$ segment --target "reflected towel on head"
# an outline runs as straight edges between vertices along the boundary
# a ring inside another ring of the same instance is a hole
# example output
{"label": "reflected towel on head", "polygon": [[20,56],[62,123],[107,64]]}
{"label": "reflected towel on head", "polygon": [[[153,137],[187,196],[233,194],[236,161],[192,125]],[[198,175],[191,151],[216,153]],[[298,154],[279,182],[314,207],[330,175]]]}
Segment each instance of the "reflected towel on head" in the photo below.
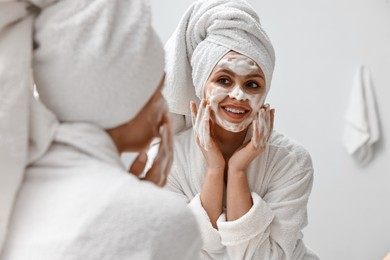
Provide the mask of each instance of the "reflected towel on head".
{"label": "reflected towel on head", "polygon": [[346,111],[343,143],[348,153],[363,165],[368,163],[372,159],[373,153],[373,146],[380,138],[379,120],[377,112],[376,101],[373,89],[373,86],[369,70],[364,67],[360,67],[357,72],[353,88],[350,96],[350,100]]}
{"label": "reflected towel on head", "polygon": [[190,101],[199,101],[204,95],[203,88],[212,70],[219,60],[227,53],[232,50],[247,56],[256,62],[263,71],[266,78],[267,91],[269,91],[275,62],[275,56],[273,47],[266,33],[262,28],[255,10],[245,0],[200,0],[194,2],[182,17],[177,28],[165,46],[166,54],[166,78],[164,92],[171,112],[176,114],[190,116]]}
{"label": "reflected towel on head", "polygon": [[105,129],[113,128],[127,122],[139,112],[155,91],[163,75],[164,65],[164,53],[162,44],[151,26],[151,14],[148,1],[141,0],[133,1],[61,1],[46,9],[40,14],[35,23],[35,40],[38,46],[34,53],[34,74],[41,99],[49,109],[53,111],[61,122],[82,122],[91,123]]}

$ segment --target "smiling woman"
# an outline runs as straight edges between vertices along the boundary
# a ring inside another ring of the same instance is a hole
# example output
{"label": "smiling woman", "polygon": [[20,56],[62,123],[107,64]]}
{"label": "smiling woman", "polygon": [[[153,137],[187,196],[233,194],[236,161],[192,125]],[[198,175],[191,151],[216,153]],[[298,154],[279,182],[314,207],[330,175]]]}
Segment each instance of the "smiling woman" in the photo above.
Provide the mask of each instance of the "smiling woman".
{"label": "smiling woman", "polygon": [[265,102],[271,83],[275,59],[273,46],[261,26],[256,13],[244,0],[200,0],[193,3],[184,15],[178,27],[166,44],[167,62],[165,95],[176,120],[186,120],[190,114],[193,127],[180,133],[174,140],[175,157],[171,173],[168,178],[167,188],[187,202],[197,218],[203,238],[203,259],[319,259],[304,243],[302,230],[307,224],[307,204],[313,181],[313,169],[310,156],[304,148],[287,137],[273,130],[274,115],[275,111]]}

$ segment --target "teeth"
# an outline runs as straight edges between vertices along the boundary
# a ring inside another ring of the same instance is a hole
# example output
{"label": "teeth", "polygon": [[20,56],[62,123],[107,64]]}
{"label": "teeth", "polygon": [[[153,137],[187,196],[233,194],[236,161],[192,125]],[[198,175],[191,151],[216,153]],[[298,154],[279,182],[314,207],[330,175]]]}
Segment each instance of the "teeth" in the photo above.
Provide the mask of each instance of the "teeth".
{"label": "teeth", "polygon": [[245,112],[245,110],[233,109],[234,108],[225,107],[225,109],[226,111],[238,114],[244,114]]}

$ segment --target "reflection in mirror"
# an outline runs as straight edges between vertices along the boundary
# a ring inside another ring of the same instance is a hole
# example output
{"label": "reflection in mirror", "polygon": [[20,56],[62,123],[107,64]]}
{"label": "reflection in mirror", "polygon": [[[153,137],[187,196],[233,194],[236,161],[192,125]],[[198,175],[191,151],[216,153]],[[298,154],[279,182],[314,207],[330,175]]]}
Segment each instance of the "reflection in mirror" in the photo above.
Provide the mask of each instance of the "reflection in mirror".
{"label": "reflection in mirror", "polygon": [[166,188],[182,197],[193,211],[198,221],[204,243],[202,254],[208,259],[279,259],[281,255],[288,259],[318,259],[317,255],[302,241],[302,230],[307,224],[307,205],[313,182],[313,168],[310,155],[302,145],[274,129],[275,109],[265,101],[272,86],[271,82],[275,63],[274,47],[260,23],[257,12],[245,1],[195,1],[186,11],[173,34],[166,44],[167,57],[165,93],[172,112],[184,116],[176,118],[188,121],[187,115],[191,114],[192,127],[182,130],[174,139],[175,158]]}
{"label": "reflection in mirror", "polygon": [[[276,51],[276,65],[273,75],[271,87],[265,102],[270,104],[276,111],[274,121],[274,132],[282,133],[302,144],[312,157],[314,168],[314,181],[308,204],[308,225],[303,229],[305,245],[313,249],[321,259],[343,260],[348,259],[360,260],[373,259],[382,259],[389,251],[389,239],[385,230],[390,230],[390,202],[388,164],[390,141],[386,136],[390,125],[385,111],[390,111],[388,69],[390,65],[390,40],[389,36],[390,6],[387,1],[373,1],[365,0],[352,2],[347,0],[287,1],[247,0],[256,12]],[[345,114],[350,98],[356,71],[362,65],[370,70],[373,82],[380,125],[381,138],[373,148],[373,157],[369,164],[361,166],[346,151],[342,142],[344,127],[346,123]],[[175,94],[183,99],[189,95],[189,99],[170,103],[171,111],[184,114],[174,114],[175,122],[179,122],[180,128],[191,126],[191,111],[188,104],[191,100],[195,101],[199,110],[200,101],[196,94],[201,98],[205,98],[207,93],[201,91],[216,63],[227,53],[213,48],[213,52],[206,54],[206,43],[199,43],[200,38],[186,38],[189,34],[184,39],[191,43],[186,47],[198,46],[186,57],[186,52],[176,51],[177,55],[167,54],[167,69],[175,68],[178,72],[178,76],[167,80],[167,87],[171,84],[178,84]],[[190,0],[169,0],[163,3],[157,0],[151,0],[154,13],[154,23],[160,36],[171,50],[178,46],[168,41],[183,15],[194,1]],[[216,17],[221,17],[220,12],[208,20],[197,20],[189,25],[191,34],[197,28],[204,28],[208,22],[213,23],[212,28],[219,29]],[[198,182],[192,193],[185,196],[187,200],[199,192],[204,181],[197,176],[201,174],[192,169],[188,182]],[[264,67],[248,52],[235,51],[254,60],[267,77]],[[248,42],[235,33],[231,33],[232,38],[244,46]],[[189,171],[195,163],[191,159],[183,169],[177,167],[176,171]],[[188,66],[174,66],[169,64],[185,64],[179,57],[192,61]],[[178,103],[182,104],[181,110],[171,108]],[[200,34],[212,36],[212,29]],[[208,62],[199,61],[214,60],[214,64],[207,66]],[[202,169],[204,175],[207,167],[205,162]],[[183,76],[192,71],[193,77]],[[216,44],[220,40],[208,39]],[[211,108],[211,123],[214,116]],[[180,153],[176,153],[176,157],[183,157]],[[366,239],[375,236],[375,240]],[[227,83],[227,78],[220,81]],[[201,149],[195,144],[194,149]],[[271,230],[271,237],[276,233]]]}

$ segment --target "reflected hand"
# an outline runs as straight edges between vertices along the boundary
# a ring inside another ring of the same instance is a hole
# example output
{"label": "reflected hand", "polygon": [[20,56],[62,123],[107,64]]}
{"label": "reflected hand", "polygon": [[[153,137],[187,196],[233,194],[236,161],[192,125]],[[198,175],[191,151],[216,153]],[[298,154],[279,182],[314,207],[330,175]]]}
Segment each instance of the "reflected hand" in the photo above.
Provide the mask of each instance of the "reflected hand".
{"label": "reflected hand", "polygon": [[208,165],[208,169],[214,169],[218,171],[218,172],[222,171],[223,173],[225,166],[225,161],[221,152],[217,144],[215,143],[212,132],[212,121],[210,118],[211,112],[211,108],[205,99],[200,103],[199,112],[197,109],[195,102],[191,102],[191,112],[192,122],[194,130],[196,141],[201,150]]}
{"label": "reflected hand", "polygon": [[[161,139],[158,152],[152,166],[145,175],[146,176],[140,179],[153,182],[155,184],[160,187],[164,186],[167,180],[168,175],[172,165],[173,159],[173,147],[171,130],[169,122],[168,115],[165,115],[162,125],[160,128],[160,137]],[[147,151],[143,149],[133,163],[129,171],[133,174],[139,177],[143,171],[147,162]]]}
{"label": "reflected hand", "polygon": [[229,172],[232,171],[234,172],[239,171],[245,171],[254,158],[260,154],[265,150],[267,144],[273,130],[274,116],[275,109],[269,109],[271,107],[267,104],[262,107],[258,113],[258,117],[254,120],[252,124],[253,130],[253,134],[251,140],[245,144],[244,144],[233,154],[228,163]]}

